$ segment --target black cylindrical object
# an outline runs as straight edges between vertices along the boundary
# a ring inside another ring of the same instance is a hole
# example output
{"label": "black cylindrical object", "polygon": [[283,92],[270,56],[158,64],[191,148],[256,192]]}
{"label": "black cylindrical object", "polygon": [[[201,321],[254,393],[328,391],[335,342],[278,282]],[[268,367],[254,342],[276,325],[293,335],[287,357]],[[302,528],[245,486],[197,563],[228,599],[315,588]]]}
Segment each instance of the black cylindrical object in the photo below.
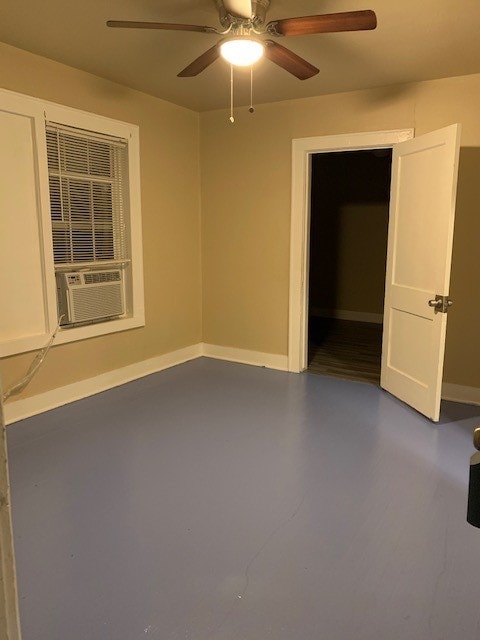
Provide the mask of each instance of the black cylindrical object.
{"label": "black cylindrical object", "polygon": [[470,463],[470,473],[468,498],[467,521],[474,526],[480,528],[480,452],[478,452],[472,456]]}
{"label": "black cylindrical object", "polygon": [[479,449],[470,459],[470,472],[468,497],[467,522],[476,527],[480,528],[480,432],[480,428],[476,428],[474,435],[474,444],[477,449]]}

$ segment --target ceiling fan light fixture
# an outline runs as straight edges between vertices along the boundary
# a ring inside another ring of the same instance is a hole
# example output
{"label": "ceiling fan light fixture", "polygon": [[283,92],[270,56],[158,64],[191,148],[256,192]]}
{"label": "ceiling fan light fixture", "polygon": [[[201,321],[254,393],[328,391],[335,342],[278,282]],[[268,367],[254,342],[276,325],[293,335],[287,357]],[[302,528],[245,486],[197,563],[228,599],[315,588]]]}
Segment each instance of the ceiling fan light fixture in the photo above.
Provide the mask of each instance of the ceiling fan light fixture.
{"label": "ceiling fan light fixture", "polygon": [[235,66],[250,66],[256,63],[264,54],[264,43],[254,38],[246,37],[235,37],[224,41],[220,46],[220,53],[226,61]]}

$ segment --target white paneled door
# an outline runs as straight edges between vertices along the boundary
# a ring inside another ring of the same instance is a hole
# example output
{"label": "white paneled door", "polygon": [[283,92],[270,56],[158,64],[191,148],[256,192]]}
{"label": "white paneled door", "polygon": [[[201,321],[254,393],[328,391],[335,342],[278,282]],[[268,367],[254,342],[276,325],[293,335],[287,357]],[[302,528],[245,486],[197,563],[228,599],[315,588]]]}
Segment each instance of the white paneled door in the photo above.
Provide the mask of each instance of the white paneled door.
{"label": "white paneled door", "polygon": [[393,151],[392,181],[389,229],[382,360],[381,386],[434,421],[439,420],[447,314],[441,307],[441,299],[435,303],[436,296],[448,297],[449,289],[460,137],[460,125],[454,125],[395,145]]}

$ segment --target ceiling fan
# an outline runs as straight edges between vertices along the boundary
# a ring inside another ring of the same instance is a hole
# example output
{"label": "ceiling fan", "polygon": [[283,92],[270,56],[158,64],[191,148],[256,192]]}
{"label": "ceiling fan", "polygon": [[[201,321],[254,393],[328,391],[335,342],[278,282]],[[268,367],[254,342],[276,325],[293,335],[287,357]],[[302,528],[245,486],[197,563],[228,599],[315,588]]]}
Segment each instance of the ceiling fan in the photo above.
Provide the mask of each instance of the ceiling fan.
{"label": "ceiling fan", "polygon": [[[252,65],[263,55],[274,63],[301,80],[309,79],[319,72],[317,68],[284,46],[270,39],[276,37],[376,29],[377,23],[375,11],[367,10],[288,18],[266,22],[266,15],[271,0],[214,0],[223,30],[214,27],[188,24],[110,20],[106,23],[108,27],[170,30],[200,32],[224,36],[221,40],[201,55],[179,73],[178,77],[195,77],[219,58],[220,54],[233,65],[242,66]],[[259,37],[267,35],[267,40]]]}

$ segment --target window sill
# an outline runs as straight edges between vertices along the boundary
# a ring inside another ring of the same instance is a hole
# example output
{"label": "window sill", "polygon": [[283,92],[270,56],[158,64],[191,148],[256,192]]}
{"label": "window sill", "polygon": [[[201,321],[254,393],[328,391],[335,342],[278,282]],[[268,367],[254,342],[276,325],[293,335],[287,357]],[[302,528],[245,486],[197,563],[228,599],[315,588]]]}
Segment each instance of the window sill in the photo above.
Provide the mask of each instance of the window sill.
{"label": "window sill", "polygon": [[126,317],[88,325],[70,328],[60,328],[58,332],[53,346],[113,333],[141,327],[145,326],[145,321],[143,313],[140,317]]}
{"label": "window sill", "polygon": [[[133,317],[127,317],[79,327],[67,328],[60,327],[52,347],[59,345],[128,330],[145,326],[145,318],[143,312]],[[10,341],[0,345],[0,358],[6,357],[41,349],[45,346],[49,339],[45,334],[41,334]]]}

